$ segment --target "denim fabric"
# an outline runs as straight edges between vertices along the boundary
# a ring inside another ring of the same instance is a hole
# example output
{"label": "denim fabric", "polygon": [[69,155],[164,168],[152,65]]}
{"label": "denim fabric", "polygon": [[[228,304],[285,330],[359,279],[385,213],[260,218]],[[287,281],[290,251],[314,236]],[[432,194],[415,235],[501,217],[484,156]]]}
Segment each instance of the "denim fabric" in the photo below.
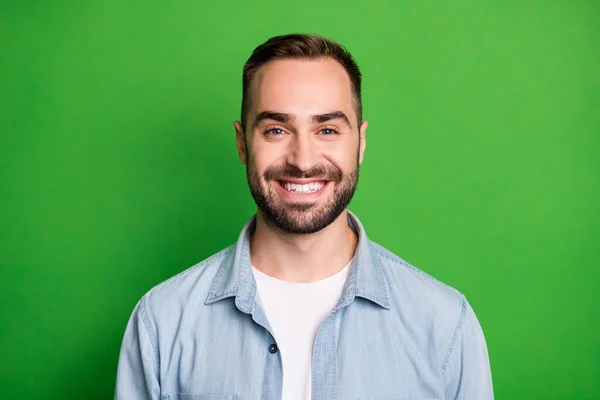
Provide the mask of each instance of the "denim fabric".
{"label": "denim fabric", "polygon": [[[429,276],[367,238],[364,228],[354,214],[348,212],[348,223],[359,235],[358,247],[340,301],[320,326],[314,343],[312,367],[312,400],[358,399],[369,400],[398,399],[407,400],[444,399],[493,400],[491,376],[486,345],[480,325],[470,305],[461,293]],[[171,399],[218,400],[281,399],[282,373],[281,356],[264,313],[259,304],[250,262],[249,238],[256,224],[253,217],[245,226],[237,243],[153,288],[135,306],[124,335],[117,372],[115,399]]]}

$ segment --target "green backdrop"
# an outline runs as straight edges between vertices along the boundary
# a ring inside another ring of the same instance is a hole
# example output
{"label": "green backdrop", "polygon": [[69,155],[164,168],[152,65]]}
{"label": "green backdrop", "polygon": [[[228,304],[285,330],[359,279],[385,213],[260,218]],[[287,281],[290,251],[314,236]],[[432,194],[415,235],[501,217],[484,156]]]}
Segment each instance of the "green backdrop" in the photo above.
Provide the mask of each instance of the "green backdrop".
{"label": "green backdrop", "polygon": [[599,1],[367,1],[226,2],[190,0],[172,2],[105,0],[80,2],[4,1],[0,7],[1,72],[0,175],[0,385],[5,399],[104,399],[112,397],[119,349],[126,322],[137,300],[154,285],[234,242],[254,207],[235,148],[232,120],[239,118],[242,66],[254,47],[271,36],[294,31],[317,33],[339,40],[353,52],[364,74],[364,116],[370,121],[366,157],[352,210],[361,218],[371,238],[418,267],[465,293],[478,315],[487,338],[497,399],[600,399],[600,250],[600,25]]}

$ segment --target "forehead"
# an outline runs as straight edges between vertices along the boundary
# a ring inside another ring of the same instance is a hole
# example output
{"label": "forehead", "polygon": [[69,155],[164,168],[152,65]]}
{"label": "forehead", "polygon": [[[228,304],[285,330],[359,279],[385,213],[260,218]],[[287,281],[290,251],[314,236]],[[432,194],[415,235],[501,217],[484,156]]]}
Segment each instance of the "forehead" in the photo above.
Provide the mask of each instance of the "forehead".
{"label": "forehead", "polygon": [[321,58],[319,59],[286,59],[270,61],[260,68],[256,76],[253,93],[252,109],[254,113],[267,110],[294,114],[299,118],[334,110],[341,110],[349,115],[354,115],[351,81],[346,71],[340,63],[330,58]]}

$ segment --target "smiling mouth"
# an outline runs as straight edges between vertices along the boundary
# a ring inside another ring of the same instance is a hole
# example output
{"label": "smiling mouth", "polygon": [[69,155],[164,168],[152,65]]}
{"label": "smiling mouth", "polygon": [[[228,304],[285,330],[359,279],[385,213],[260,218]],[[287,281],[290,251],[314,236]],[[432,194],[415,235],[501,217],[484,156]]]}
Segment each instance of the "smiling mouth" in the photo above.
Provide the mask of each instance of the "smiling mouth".
{"label": "smiling mouth", "polygon": [[276,181],[280,186],[290,193],[301,194],[305,194],[312,193],[316,192],[320,190],[326,185],[328,181],[316,181],[305,183],[297,183],[286,181]]}

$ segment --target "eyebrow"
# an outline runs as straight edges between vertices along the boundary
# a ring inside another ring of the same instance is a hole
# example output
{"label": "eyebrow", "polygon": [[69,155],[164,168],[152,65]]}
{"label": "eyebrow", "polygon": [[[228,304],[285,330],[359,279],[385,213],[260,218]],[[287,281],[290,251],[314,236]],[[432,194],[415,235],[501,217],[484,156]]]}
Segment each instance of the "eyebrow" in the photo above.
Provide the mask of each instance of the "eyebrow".
{"label": "eyebrow", "polygon": [[329,113],[321,114],[312,116],[312,121],[315,123],[322,123],[333,120],[341,120],[345,124],[346,124],[348,128],[352,128],[350,121],[346,114],[341,111],[335,111]]}
{"label": "eyebrow", "polygon": [[[264,120],[272,120],[277,121],[281,123],[286,123],[295,119],[293,115],[284,113],[269,111],[261,111],[257,116],[254,123],[254,129]],[[341,111],[328,112],[330,113],[313,115],[311,118],[313,123],[322,123],[327,122],[333,120],[340,120],[350,128],[352,127],[349,119],[346,114]]]}
{"label": "eyebrow", "polygon": [[293,119],[291,115],[289,114],[270,111],[263,111],[258,114],[255,120],[254,125],[254,129],[264,120],[272,120],[277,121],[282,123],[286,123]]}

